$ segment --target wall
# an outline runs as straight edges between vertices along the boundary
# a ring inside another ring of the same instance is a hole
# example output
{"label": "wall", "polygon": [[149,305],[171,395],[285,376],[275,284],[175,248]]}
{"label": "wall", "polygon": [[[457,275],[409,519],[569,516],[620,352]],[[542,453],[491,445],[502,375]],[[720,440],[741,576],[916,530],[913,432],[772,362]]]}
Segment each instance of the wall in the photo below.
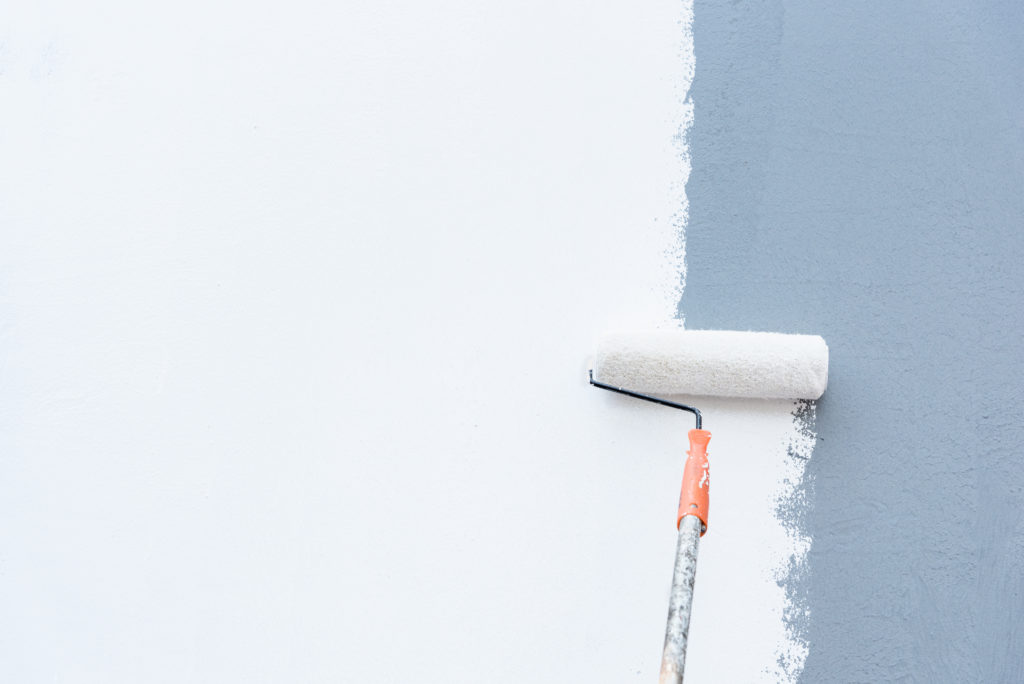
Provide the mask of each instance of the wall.
{"label": "wall", "polygon": [[831,346],[830,386],[816,413],[817,442],[804,489],[810,508],[790,511],[795,523],[813,538],[806,571],[792,573],[786,583],[795,605],[809,609],[809,620],[795,610],[794,625],[808,639],[809,653],[801,681],[1009,682],[1024,679],[1019,616],[1024,610],[1024,470],[1020,463],[1024,321],[1019,304],[1024,283],[1024,125],[1024,11],[1018,2],[817,3],[782,0],[735,4],[698,0],[695,9],[695,122],[692,134],[687,288],[680,304],[689,326],[820,332]]}
{"label": "wall", "polygon": [[684,318],[687,326],[821,332],[833,347],[829,392],[817,407],[778,402],[702,402],[711,431],[715,489],[711,531],[702,544],[688,681],[1015,681],[1022,673],[1016,649],[1022,553],[1020,430],[1021,148],[1021,14],[1014,4],[832,6],[778,2],[732,4],[659,2],[596,7],[577,2],[320,5],[181,3],[156,9],[111,3],[42,2],[0,15],[0,355],[0,572],[0,680],[29,682],[376,681],[652,681],[664,619],[685,418],[587,388],[584,358],[598,330]]}

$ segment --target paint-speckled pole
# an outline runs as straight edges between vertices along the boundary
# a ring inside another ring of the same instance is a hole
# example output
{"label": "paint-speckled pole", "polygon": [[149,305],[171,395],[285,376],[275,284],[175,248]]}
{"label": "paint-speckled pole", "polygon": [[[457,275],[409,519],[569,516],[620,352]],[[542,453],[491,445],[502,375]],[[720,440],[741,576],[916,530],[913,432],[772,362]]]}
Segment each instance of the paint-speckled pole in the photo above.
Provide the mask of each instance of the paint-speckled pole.
{"label": "paint-speckled pole", "polygon": [[668,617],[659,682],[663,684],[681,684],[683,680],[691,607],[694,587],[698,548],[702,526],[701,519],[693,515],[685,515],[680,522]]}

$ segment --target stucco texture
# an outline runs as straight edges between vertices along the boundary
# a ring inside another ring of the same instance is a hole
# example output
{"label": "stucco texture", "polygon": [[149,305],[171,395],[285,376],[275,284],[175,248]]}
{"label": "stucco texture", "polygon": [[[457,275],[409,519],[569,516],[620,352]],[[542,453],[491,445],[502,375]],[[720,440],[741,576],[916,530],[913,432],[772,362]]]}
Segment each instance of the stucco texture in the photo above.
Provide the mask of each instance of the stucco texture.
{"label": "stucco texture", "polygon": [[788,578],[791,597],[810,617],[797,624],[810,646],[801,682],[1007,682],[1024,680],[1024,465],[1021,461],[1024,256],[1024,6],[1016,2],[826,3],[771,1],[746,3],[695,2],[695,122],[689,139],[693,170],[687,189],[691,212],[687,234],[688,274],[680,309],[689,328],[729,328],[821,333],[831,345],[830,387],[816,409],[817,443],[808,470],[806,506],[796,521],[813,540],[805,571]]}

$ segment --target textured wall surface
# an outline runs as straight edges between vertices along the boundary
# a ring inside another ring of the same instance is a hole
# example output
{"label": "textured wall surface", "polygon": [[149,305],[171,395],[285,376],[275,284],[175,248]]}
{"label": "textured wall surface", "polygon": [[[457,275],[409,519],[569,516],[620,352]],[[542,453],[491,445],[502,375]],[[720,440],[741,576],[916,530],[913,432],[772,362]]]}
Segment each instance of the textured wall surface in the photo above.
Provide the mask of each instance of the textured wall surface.
{"label": "textured wall surface", "polygon": [[803,627],[811,647],[801,682],[1007,682],[1024,680],[1024,467],[1022,462],[1024,289],[1024,6],[1017,2],[828,3],[773,1],[741,4],[698,0],[695,7],[695,122],[691,138],[690,223],[687,233],[688,279],[681,306],[689,328],[715,327],[821,333],[831,346],[830,388],[817,409],[818,442],[808,469],[810,506],[800,523],[813,538],[807,575],[790,577],[790,592],[810,608],[811,620]]}

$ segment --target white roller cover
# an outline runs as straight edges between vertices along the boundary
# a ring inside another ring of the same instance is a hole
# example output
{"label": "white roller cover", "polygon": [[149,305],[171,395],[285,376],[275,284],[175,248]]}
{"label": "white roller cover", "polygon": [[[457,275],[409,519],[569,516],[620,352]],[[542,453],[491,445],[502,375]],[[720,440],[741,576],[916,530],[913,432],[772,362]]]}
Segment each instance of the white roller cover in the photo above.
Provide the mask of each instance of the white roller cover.
{"label": "white roller cover", "polygon": [[604,335],[598,340],[594,372],[595,381],[644,393],[757,398],[818,399],[827,387],[828,347],[821,336],[756,332],[670,329],[612,332]]}

